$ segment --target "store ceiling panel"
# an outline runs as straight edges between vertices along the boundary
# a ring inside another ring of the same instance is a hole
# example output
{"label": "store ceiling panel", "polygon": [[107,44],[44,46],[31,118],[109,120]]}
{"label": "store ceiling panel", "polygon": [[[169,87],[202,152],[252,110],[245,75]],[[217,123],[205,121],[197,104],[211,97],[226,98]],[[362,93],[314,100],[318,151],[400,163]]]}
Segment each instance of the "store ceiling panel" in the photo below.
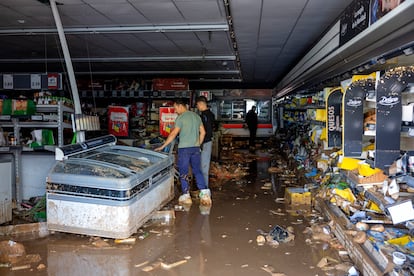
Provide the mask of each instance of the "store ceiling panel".
{"label": "store ceiling panel", "polygon": [[[226,86],[253,88],[273,88],[336,20],[352,0],[336,1],[308,0],[190,0],[59,0],[58,8],[65,32],[75,72],[79,75],[126,75],[144,79],[150,79],[156,77],[184,77],[190,79],[190,88],[220,88]],[[1,0],[0,5],[0,72],[23,72],[66,71],[58,37],[50,6],[38,0]]]}

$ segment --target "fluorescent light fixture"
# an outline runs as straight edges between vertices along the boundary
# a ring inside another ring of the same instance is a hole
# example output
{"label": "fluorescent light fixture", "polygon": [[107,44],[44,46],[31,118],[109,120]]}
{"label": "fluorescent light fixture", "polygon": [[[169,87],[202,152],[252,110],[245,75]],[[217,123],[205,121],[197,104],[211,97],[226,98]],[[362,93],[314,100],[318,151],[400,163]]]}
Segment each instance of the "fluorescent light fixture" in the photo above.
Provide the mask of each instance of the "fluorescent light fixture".
{"label": "fluorescent light fixture", "polygon": [[[218,23],[216,24],[194,24],[172,25],[167,25],[145,26],[140,25],[138,26],[112,26],[106,27],[73,27],[64,28],[65,34],[89,34],[112,33],[145,33],[168,32],[202,32],[225,31],[229,31],[229,26],[225,23]],[[6,29],[0,30],[0,35],[12,35],[53,34],[57,33],[57,29],[53,28],[32,28],[30,29]]]}

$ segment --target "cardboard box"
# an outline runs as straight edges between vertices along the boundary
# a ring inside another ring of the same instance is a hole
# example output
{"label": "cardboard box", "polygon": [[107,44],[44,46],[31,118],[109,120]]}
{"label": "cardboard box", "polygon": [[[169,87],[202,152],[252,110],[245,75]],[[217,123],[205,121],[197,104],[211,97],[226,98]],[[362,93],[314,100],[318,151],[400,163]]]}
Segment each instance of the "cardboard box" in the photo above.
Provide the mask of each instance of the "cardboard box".
{"label": "cardboard box", "polygon": [[298,205],[311,204],[311,192],[307,191],[303,188],[290,187],[285,189],[285,202],[289,204]]}

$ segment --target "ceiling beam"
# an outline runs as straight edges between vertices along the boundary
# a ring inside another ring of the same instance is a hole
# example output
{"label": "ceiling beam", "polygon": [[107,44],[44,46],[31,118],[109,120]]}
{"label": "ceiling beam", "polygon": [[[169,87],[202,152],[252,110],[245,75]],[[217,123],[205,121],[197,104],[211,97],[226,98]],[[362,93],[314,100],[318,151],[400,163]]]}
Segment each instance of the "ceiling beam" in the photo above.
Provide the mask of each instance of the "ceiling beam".
{"label": "ceiling beam", "polygon": [[[232,61],[236,60],[236,55],[226,55],[222,56],[220,55],[218,56],[176,56],[154,57],[142,57],[138,56],[124,57],[106,57],[84,58],[71,58],[72,62],[76,63],[93,62],[97,63],[114,62],[151,62],[188,61]],[[42,63],[46,62],[51,63],[59,63],[64,60],[60,58],[14,58],[12,59],[0,59],[0,63]]]}
{"label": "ceiling beam", "polygon": [[[212,75],[216,74],[223,75],[235,75],[240,74],[240,70],[207,70],[197,71],[193,70],[187,71],[161,71],[155,70],[157,71],[93,71],[92,73],[96,75],[116,75],[123,74],[127,75],[131,74],[150,75],[185,75]],[[78,75],[86,75],[84,74],[90,75],[91,73],[90,71],[86,71],[84,72],[80,71],[75,73]]]}
{"label": "ceiling beam", "polygon": [[[178,32],[204,32],[225,31],[229,31],[229,26],[225,23],[217,23],[215,24],[194,24],[172,25],[164,25],[142,26],[143,25],[135,26],[118,26],[96,27],[70,27],[64,28],[65,34],[92,34],[115,33],[151,33]],[[27,35],[50,34],[57,34],[57,28],[22,28],[20,29],[0,29],[0,35]]]}

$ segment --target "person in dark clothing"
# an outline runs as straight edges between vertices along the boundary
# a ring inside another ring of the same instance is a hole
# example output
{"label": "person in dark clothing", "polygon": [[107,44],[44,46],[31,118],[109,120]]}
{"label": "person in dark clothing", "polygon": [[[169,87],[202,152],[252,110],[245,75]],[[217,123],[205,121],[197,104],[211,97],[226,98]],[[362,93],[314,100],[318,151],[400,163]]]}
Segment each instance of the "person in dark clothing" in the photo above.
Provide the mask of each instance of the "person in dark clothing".
{"label": "person in dark clothing", "polygon": [[209,186],[209,173],[210,163],[212,150],[213,130],[214,132],[215,117],[214,113],[208,108],[207,103],[207,98],[203,96],[199,96],[196,100],[196,106],[200,113],[201,119],[205,129],[206,133],[201,148],[202,148],[201,157],[201,167],[206,185]]}
{"label": "person in dark clothing", "polygon": [[258,117],[256,111],[256,106],[252,106],[251,110],[247,113],[245,121],[249,130],[250,135],[249,140],[249,148],[251,151],[255,149],[255,144],[256,134],[258,126]]}

